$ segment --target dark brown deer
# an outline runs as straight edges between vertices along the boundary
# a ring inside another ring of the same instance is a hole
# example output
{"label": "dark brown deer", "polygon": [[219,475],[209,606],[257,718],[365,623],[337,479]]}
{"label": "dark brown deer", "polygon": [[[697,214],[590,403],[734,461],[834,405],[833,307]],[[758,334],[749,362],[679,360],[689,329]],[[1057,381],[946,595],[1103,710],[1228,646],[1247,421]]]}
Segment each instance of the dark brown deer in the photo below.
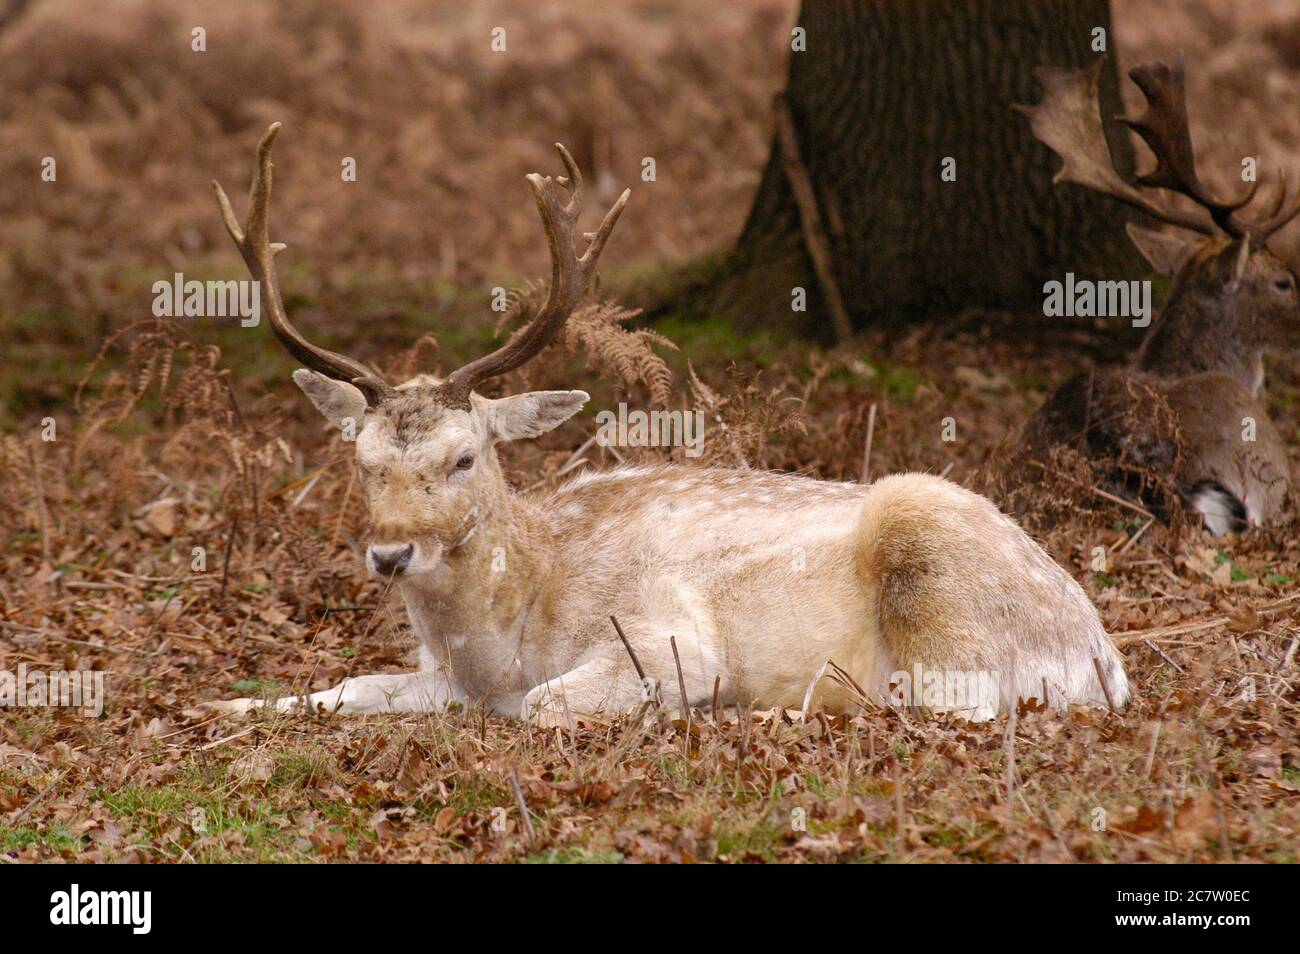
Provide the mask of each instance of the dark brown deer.
{"label": "dark brown deer", "polygon": [[1300,213],[1300,198],[1289,199],[1283,176],[1263,216],[1247,217],[1246,208],[1256,196],[1257,181],[1231,201],[1217,198],[1198,180],[1189,128],[1181,57],[1174,67],[1159,63],[1138,66],[1128,74],[1145,96],[1147,108],[1140,118],[1119,118],[1145,141],[1157,163],[1151,171],[1135,176],[1139,186],[1179,193],[1194,203],[1183,207],[1127,183],[1115,170],[1106,142],[1097,96],[1101,62],[1081,71],[1040,66],[1035,75],[1045,93],[1039,105],[1015,107],[1028,117],[1034,134],[1065,161],[1054,181],[1074,183],[1117,198],[1157,220],[1191,232],[1194,238],[1129,226],[1129,235],[1156,270],[1175,276],[1167,303],[1128,366],[1080,373],[1066,381],[1029,420],[1021,439],[1019,465],[1044,467],[1055,447],[1070,446],[1107,465],[1108,490],[1141,502],[1166,517],[1171,494],[1200,515],[1211,532],[1219,534],[1269,522],[1279,512],[1290,486],[1285,445],[1263,406],[1264,352],[1294,343],[1300,321],[1295,274],[1267,249],[1267,239]]}

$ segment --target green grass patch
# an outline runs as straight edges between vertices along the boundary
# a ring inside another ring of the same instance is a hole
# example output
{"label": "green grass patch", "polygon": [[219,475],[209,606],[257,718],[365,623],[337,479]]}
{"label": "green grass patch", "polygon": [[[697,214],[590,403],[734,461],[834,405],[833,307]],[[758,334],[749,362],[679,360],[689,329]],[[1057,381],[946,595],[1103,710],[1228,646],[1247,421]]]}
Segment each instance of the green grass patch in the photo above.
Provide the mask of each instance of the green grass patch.
{"label": "green grass patch", "polygon": [[14,828],[0,827],[0,853],[20,851],[30,846],[35,845],[62,853],[79,851],[83,846],[82,839],[74,835],[62,826],[54,826],[48,829],[39,829],[31,825],[20,825]]}

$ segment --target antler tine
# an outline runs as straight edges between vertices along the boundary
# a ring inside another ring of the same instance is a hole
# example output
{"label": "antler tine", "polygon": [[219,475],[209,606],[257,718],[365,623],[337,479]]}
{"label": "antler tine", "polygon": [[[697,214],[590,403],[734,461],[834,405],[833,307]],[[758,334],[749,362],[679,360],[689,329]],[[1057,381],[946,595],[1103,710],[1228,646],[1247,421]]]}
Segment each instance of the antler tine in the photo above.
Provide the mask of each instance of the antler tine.
{"label": "antler tine", "polygon": [[369,404],[375,406],[392,390],[373,370],[355,360],[311,343],[290,323],[285,312],[279,290],[273,257],[287,246],[282,243],[270,243],[269,238],[269,203],[272,185],[272,147],[282,125],[276,121],[267,130],[257,147],[257,161],[250,190],[248,214],[245,226],[241,229],[227,194],[216,180],[212,182],[225,227],[243,257],[253,279],[259,283],[262,306],[268,315],[273,332],[291,354],[309,368],[333,378],[351,382],[365,394]]}
{"label": "antler tine", "polygon": [[[556,148],[569,176],[553,177],[533,173],[526,177],[534,196],[551,256],[551,279],[546,298],[536,316],[497,350],[452,372],[440,387],[447,403],[464,404],[473,388],[484,381],[520,367],[538,353],[554,339],[579,303],[595,271],[596,265],[606,243],[630,196],[630,190],[625,190],[607,213],[596,232],[584,233],[586,248],[579,257],[575,248],[575,228],[582,207],[583,179],[575,161],[563,145],[557,143]],[[568,187],[567,198],[561,190]]]}
{"label": "antler tine", "polygon": [[1281,212],[1282,208],[1285,203],[1289,189],[1285,174],[1280,167],[1277,171],[1277,183],[1271,209],[1266,215],[1266,219],[1270,219],[1276,216]]}
{"label": "antler tine", "polygon": [[1247,228],[1232,214],[1253,200],[1258,181],[1251,184],[1244,195],[1235,200],[1223,201],[1216,199],[1200,181],[1196,171],[1186,104],[1184,59],[1181,54],[1173,68],[1163,63],[1144,64],[1131,70],[1129,76],[1141,90],[1147,102],[1146,111],[1138,118],[1119,117],[1120,121],[1138,133],[1150,149],[1157,163],[1153,170],[1135,177],[1140,184],[1157,188],[1167,188],[1187,196],[1207,210],[1216,225],[1230,236],[1241,237]]}
{"label": "antler tine", "polygon": [[1161,221],[1204,234],[1214,234],[1214,223],[1199,211],[1187,212],[1153,201],[1123,179],[1115,170],[1103,127],[1098,96],[1103,58],[1099,58],[1092,66],[1079,70],[1044,66],[1038,67],[1033,74],[1043,90],[1042,101],[1032,106],[1017,104],[1012,107],[1028,117],[1033,134],[1064,161],[1052,181],[1074,183],[1115,198]]}
{"label": "antler tine", "polygon": [[1300,212],[1300,190],[1288,205],[1287,198],[1289,189],[1287,180],[1283,172],[1279,168],[1277,196],[1271,211],[1264,221],[1253,226],[1251,231],[1265,239],[1291,222]]}

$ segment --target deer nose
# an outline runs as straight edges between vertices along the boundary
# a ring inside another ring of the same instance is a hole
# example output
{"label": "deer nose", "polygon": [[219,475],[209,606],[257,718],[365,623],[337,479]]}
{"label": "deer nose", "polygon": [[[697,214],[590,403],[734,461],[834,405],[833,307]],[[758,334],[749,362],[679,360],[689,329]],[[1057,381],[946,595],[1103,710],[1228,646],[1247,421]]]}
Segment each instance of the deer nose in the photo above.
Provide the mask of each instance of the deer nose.
{"label": "deer nose", "polygon": [[390,576],[402,572],[410,562],[414,551],[414,544],[403,545],[370,545],[369,550],[369,555],[372,566],[376,573],[382,576]]}

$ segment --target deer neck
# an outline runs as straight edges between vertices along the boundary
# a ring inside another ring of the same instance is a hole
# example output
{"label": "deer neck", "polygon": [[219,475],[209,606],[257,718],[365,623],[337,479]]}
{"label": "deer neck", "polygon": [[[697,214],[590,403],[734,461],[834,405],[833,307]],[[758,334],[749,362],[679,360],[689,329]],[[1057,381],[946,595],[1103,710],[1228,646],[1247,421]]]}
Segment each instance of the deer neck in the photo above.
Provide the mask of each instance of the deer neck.
{"label": "deer neck", "polygon": [[1176,295],[1165,308],[1138,351],[1134,364],[1137,370],[1165,378],[1183,378],[1194,374],[1210,372],[1227,374],[1253,393],[1258,393],[1263,383],[1262,347],[1252,340],[1242,323],[1239,308],[1245,306],[1226,296],[1210,296],[1189,291],[1182,295]]}
{"label": "deer neck", "polygon": [[449,548],[438,571],[399,583],[413,628],[425,649],[448,668],[467,698],[511,690],[518,673],[517,655],[522,637],[553,561],[554,539],[544,516],[534,505],[510,492],[503,483],[499,494],[494,494],[480,510],[481,516],[458,545]]}

